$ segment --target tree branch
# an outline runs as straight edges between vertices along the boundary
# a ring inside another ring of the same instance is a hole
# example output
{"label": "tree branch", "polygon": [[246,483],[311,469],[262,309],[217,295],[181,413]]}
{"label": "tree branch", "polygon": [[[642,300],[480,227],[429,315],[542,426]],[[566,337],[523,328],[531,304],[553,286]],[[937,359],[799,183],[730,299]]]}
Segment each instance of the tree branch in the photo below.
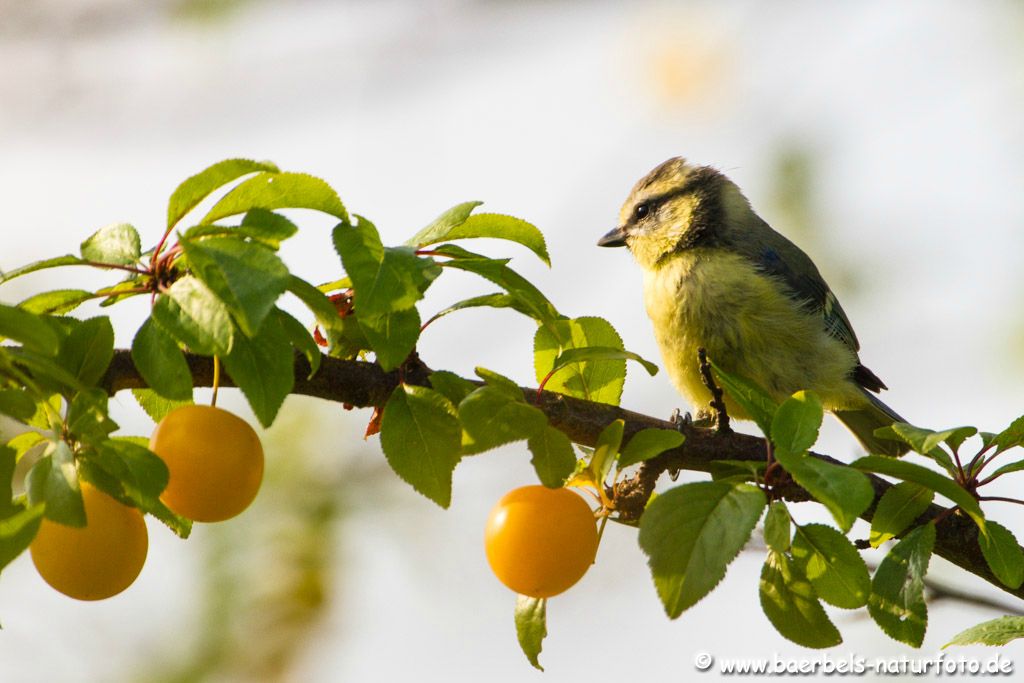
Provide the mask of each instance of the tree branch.
{"label": "tree branch", "polygon": [[[672,423],[607,404],[595,403],[547,391],[524,388],[525,399],[544,412],[552,425],[578,444],[593,446],[603,428],[616,419],[625,420],[624,444],[638,431],[649,428],[680,429],[687,435],[685,443],[643,463],[634,477],[618,484],[616,495],[616,508],[625,520],[638,520],[660,477],[665,472],[683,470],[710,472],[714,460],[724,459],[763,462],[766,445],[764,439],[740,433],[719,431]],[[310,365],[302,355],[296,355],[294,393],[361,407],[382,406],[399,382],[398,371],[384,372],[377,364],[323,357],[319,371],[310,379]],[[979,547],[977,526],[963,514],[950,514],[947,508],[932,503],[916,522],[922,524],[939,518],[934,553],[1018,598],[1024,598],[1024,587],[1013,589],[1004,586],[990,570]],[[135,367],[127,350],[118,350],[101,384],[111,394],[124,389],[145,388],[146,384]],[[213,377],[212,358],[186,354],[195,386],[211,386]],[[406,382],[429,385],[429,369],[417,361],[404,369]],[[868,474],[875,493],[875,500],[861,518],[870,521],[878,500],[893,485],[882,478]],[[795,484],[787,484],[781,493],[783,498],[793,501],[812,500],[808,493]],[[811,453],[815,457],[837,465],[846,465],[826,455]],[[229,377],[222,376],[221,386],[234,386]]]}

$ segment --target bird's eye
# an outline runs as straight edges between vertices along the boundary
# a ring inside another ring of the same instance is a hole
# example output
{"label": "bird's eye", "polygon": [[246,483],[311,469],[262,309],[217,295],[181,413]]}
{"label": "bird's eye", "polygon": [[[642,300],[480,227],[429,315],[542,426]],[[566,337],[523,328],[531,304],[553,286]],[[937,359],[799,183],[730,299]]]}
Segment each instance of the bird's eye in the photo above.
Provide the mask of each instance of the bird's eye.
{"label": "bird's eye", "polygon": [[651,207],[649,203],[645,202],[636,206],[634,210],[635,217],[638,219],[642,219],[647,216],[650,212]]}

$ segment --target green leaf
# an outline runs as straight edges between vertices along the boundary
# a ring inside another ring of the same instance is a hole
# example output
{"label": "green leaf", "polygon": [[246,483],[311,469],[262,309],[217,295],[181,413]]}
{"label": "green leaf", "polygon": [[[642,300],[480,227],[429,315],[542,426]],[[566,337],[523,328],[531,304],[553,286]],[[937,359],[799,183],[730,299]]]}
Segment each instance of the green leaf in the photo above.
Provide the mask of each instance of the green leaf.
{"label": "green leaf", "polygon": [[779,633],[788,639],[802,646],[812,648],[823,648],[835,646],[843,642],[840,634],[823,609],[811,584],[796,565],[784,552],[769,551],[759,582],[759,593],[762,610]]}
{"label": "green leaf", "polygon": [[346,276],[342,277],[342,278],[327,282],[316,286],[316,289],[325,294],[329,294],[339,291],[348,289],[352,287],[351,279]]}
{"label": "green leaf", "polygon": [[890,476],[922,485],[951,500],[973,519],[980,528],[984,528],[984,516],[977,500],[954,481],[932,470],[916,464],[883,456],[867,456],[852,462],[851,467],[864,471]]}
{"label": "green leaf", "polygon": [[963,442],[968,438],[977,434],[978,432],[977,428],[972,426],[964,426],[944,431],[940,434],[945,437],[942,439],[954,452],[958,451]]}
{"label": "green leaf", "polygon": [[[7,446],[14,450],[16,461],[18,461],[31,449],[47,440],[42,434],[34,431],[27,431],[19,434],[8,441]],[[10,499],[10,492],[8,492],[7,499]],[[0,500],[4,497],[0,492]],[[0,452],[2,452],[2,447],[0,447]]]}
{"label": "green leaf", "polygon": [[777,500],[770,504],[764,521],[764,540],[769,549],[780,552],[787,552],[791,545],[791,518],[787,507],[783,501]]}
{"label": "green leaf", "polygon": [[[13,494],[13,479],[17,463],[20,456],[27,448],[20,451],[12,445],[13,439],[6,445],[0,445],[0,520],[17,511],[18,507],[12,502]],[[26,432],[30,434],[35,432]]]}
{"label": "green leaf", "polygon": [[476,385],[456,374],[448,371],[434,371],[429,378],[432,388],[446,397],[454,405],[458,405],[464,398],[477,389]]}
{"label": "green leaf", "polygon": [[225,369],[247,399],[255,415],[265,428],[271,425],[285,399],[294,387],[294,356],[290,342],[276,317],[268,317],[255,337],[236,336],[231,352],[222,358]]}
{"label": "green leaf", "polygon": [[496,389],[500,390],[513,400],[521,403],[525,402],[524,394],[522,390],[515,381],[501,374],[483,367],[477,366],[474,371],[487,385]]}
{"label": "green leaf", "polygon": [[167,471],[162,461],[145,447],[134,442],[132,438],[119,438],[105,443],[102,451],[83,461],[81,467],[82,476],[100,490],[125,505],[136,507],[158,519],[181,538],[188,538],[191,532],[192,522],[170,511],[158,498],[159,491],[167,482]]}
{"label": "green leaf", "polygon": [[1024,444],[1024,416],[1021,416],[1012,422],[1010,426],[992,438],[992,443],[996,444],[996,452],[997,454],[1010,448]]}
{"label": "green leaf", "polygon": [[1005,585],[1016,590],[1024,581],[1024,554],[1011,531],[996,522],[988,520],[978,538],[979,544],[987,563],[997,578]]}
{"label": "green leaf", "polygon": [[878,566],[872,582],[872,592],[868,604],[869,613],[886,634],[898,641],[917,647],[921,646],[927,625],[927,607],[924,595],[924,581],[935,540],[935,526],[929,523],[912,530],[891,550]]}
{"label": "green leaf", "polygon": [[102,444],[87,459],[91,462],[99,466],[115,477],[122,484],[125,495],[138,507],[147,512],[156,504],[159,497],[168,483],[169,473],[167,466],[161,458],[146,448],[125,440],[108,440]]}
{"label": "green leaf", "polygon": [[709,358],[709,362],[714,371],[715,376],[720,386],[730,398],[742,407],[750,416],[765,435],[770,435],[777,408],[776,404],[764,390],[749,380],[726,372],[716,364],[715,359]]}
{"label": "green leaf", "polygon": [[548,425],[543,429],[529,437],[527,444],[532,455],[531,462],[542,484],[550,488],[560,488],[568,477],[573,474],[576,466],[576,460],[571,442],[565,434],[557,429]]}
{"label": "green leaf", "polygon": [[320,349],[305,325],[286,312],[280,309],[275,309],[274,314],[290,344],[304,355],[310,365],[311,371],[307,378],[312,378],[317,372],[323,359]]}
{"label": "green leaf", "polygon": [[102,228],[81,243],[81,254],[83,259],[90,261],[101,263],[123,265],[131,265],[139,261],[141,254],[141,244],[139,234],[133,226],[123,223],[115,223]]}
{"label": "green leaf", "polygon": [[[557,360],[571,350],[589,347],[598,347],[623,350],[622,340],[611,324],[602,318],[592,317],[555,320],[538,328],[534,341],[534,363],[537,382],[543,382],[556,367]],[[596,359],[568,365],[566,369],[548,379],[545,389],[593,401],[617,405],[620,399],[626,374],[625,359]]]}
{"label": "green leaf", "polygon": [[41,317],[15,307],[0,304],[0,339],[5,338],[22,343],[25,347],[46,355],[53,355],[57,352],[60,341],[54,329]]}
{"label": "green leaf", "polygon": [[763,461],[733,460],[726,459],[708,461],[706,471],[715,481],[736,482],[753,482],[758,483],[763,480],[766,465]]}
{"label": "green leaf", "polygon": [[403,363],[415,347],[420,335],[420,318],[416,308],[403,310],[371,317],[358,316],[359,325],[376,357],[377,361],[385,371],[393,370]]}
{"label": "green leaf", "polygon": [[410,307],[418,301],[429,286],[443,271],[432,259],[416,256],[411,249],[404,247],[386,247],[378,270],[368,279],[349,271],[354,283],[357,310],[361,313],[373,314],[405,309]]}
{"label": "green leaf", "polygon": [[874,491],[868,478],[862,473],[847,466],[833,464],[807,455],[793,456],[782,451],[776,451],[776,458],[797,484],[801,486],[828,509],[841,529],[848,531],[854,522],[870,505],[874,499]]}
{"label": "green leaf", "polygon": [[969,645],[976,644],[992,646],[1001,646],[1024,636],[1024,616],[1003,616],[974,626],[959,633],[949,642],[943,645],[943,649],[955,645]]}
{"label": "green leaf", "polygon": [[39,293],[28,298],[19,303],[18,307],[27,312],[35,314],[43,314],[60,315],[65,314],[73,310],[83,303],[96,297],[93,293],[87,290],[73,289],[60,289]]}
{"label": "green leaf", "polygon": [[45,516],[56,522],[75,527],[85,527],[86,517],[79,484],[74,456],[68,445],[61,440],[51,445],[47,450],[47,454],[36,463],[28,473],[26,487],[30,505],[45,504]]}
{"label": "green leaf", "polygon": [[465,222],[475,208],[483,203],[478,201],[471,201],[459,204],[446,211],[406,242],[407,246],[422,247],[446,240],[446,235],[455,227]]}
{"label": "green leaf", "polygon": [[776,453],[783,451],[788,454],[801,455],[807,452],[817,440],[819,431],[823,418],[823,408],[820,400],[814,392],[799,391],[782,403],[778,408],[772,421],[770,435]]}
{"label": "green leaf", "polygon": [[136,368],[149,387],[166,398],[174,400],[191,400],[193,388],[191,372],[184,355],[174,339],[149,317],[134,336],[131,351],[131,357]]}
{"label": "green leaf", "polygon": [[15,505],[0,520],[0,571],[27,549],[36,535],[44,514],[44,504],[40,504],[33,506]]}
{"label": "green leaf", "polygon": [[383,248],[375,228],[368,220],[360,219],[358,225],[339,224],[333,231],[334,246],[341,257],[344,268],[351,279],[355,290],[355,306],[360,316],[372,316],[410,308],[420,299],[428,286],[441,273],[441,269],[432,259],[416,256],[412,247]]}
{"label": "green leaf", "polygon": [[151,389],[132,389],[132,394],[140,406],[153,421],[158,423],[170,412],[179,407],[193,403],[191,397],[186,400],[172,400],[161,396]]}
{"label": "green leaf", "polygon": [[236,228],[237,232],[253,239],[273,249],[277,250],[283,241],[295,235],[298,231],[298,226],[286,217],[272,211],[256,208],[247,212],[243,218],[240,226]]}
{"label": "green leaf", "polygon": [[994,440],[999,434],[983,431],[979,431],[978,434],[982,442],[983,447],[988,448],[992,444]]}
{"label": "green leaf", "polygon": [[953,475],[958,471],[948,453],[938,445],[948,437],[956,437],[956,433],[961,430],[970,430],[974,428],[962,428],[940,432],[913,426],[907,423],[897,422],[890,426],[875,430],[875,434],[881,438],[900,441],[907,444],[915,451],[933,459],[949,473]]}
{"label": "green leaf", "polygon": [[658,371],[658,366],[651,362],[632,352],[610,347],[591,346],[580,348],[571,348],[564,351],[555,359],[552,372],[556,372],[571,364],[584,363],[588,361],[613,360],[633,360],[637,362],[652,376],[656,375]]}
{"label": "green leaf", "polygon": [[16,269],[0,274],[0,283],[6,282],[30,273],[46,269],[71,265],[85,265],[85,261],[77,256],[68,254],[62,256],[54,257],[31,263]]}
{"label": "green leaf", "polygon": [[200,202],[215,190],[245,175],[262,171],[274,173],[278,172],[278,168],[270,162],[260,162],[244,159],[229,159],[217,163],[192,176],[179,185],[170,198],[168,209],[168,230],[175,225]]}
{"label": "green leaf", "polygon": [[349,216],[337,193],[322,179],[307,174],[263,172],[240,183],[217,202],[200,223],[212,223],[222,218],[247,212],[253,209],[273,210],[287,208],[302,208],[320,211],[338,218],[343,222],[348,222]]}
{"label": "green leaf", "polygon": [[105,308],[127,299],[140,295],[148,290],[152,284],[151,279],[144,275],[134,275],[113,285],[97,290],[92,298],[102,298],[99,304],[101,308]]}
{"label": "green leaf", "polygon": [[[410,240],[411,245],[421,247],[449,240],[473,238],[494,238],[503,239],[519,243],[531,250],[550,267],[550,260],[543,235],[535,226],[523,220],[506,215],[489,213],[472,215],[467,214],[461,222],[454,222],[445,229],[439,226],[433,230],[429,227]],[[452,211],[458,210],[469,205],[471,210],[480,203],[470,202],[456,207]]]}
{"label": "green leaf", "polygon": [[617,419],[607,425],[598,436],[588,468],[593,476],[594,481],[600,485],[604,480],[618,456],[624,431],[624,420]]}
{"label": "green leaf", "polygon": [[[358,279],[365,280],[364,285],[369,285],[377,275],[384,257],[385,250],[377,229],[372,222],[357,215],[355,224],[342,223],[336,226],[332,232],[332,238],[335,249],[342,261],[343,266],[354,286],[358,286]],[[353,273],[357,273],[357,277],[352,277]]]}
{"label": "green leaf", "polygon": [[518,641],[523,652],[533,667],[539,670],[545,671],[539,662],[543,641],[547,634],[546,625],[546,598],[533,598],[518,594],[515,609],[515,624]]}
{"label": "green leaf", "polygon": [[511,308],[524,315],[532,317],[530,309],[514,296],[506,293],[495,293],[467,298],[443,309],[431,317],[426,324],[428,325],[439,319],[457,311],[476,307]]}
{"label": "green leaf", "polygon": [[316,287],[299,277],[291,275],[288,282],[287,290],[300,299],[315,316],[318,324],[326,330],[340,330],[342,322],[334,305],[328,297]]}
{"label": "green leaf", "polygon": [[681,446],[685,440],[684,435],[676,430],[668,429],[651,428],[642,430],[633,435],[622,450],[618,462],[618,466],[620,470],[635,464],[645,461],[658,455],[665,451]]}
{"label": "green leaf", "polygon": [[158,297],[152,311],[152,317],[166,332],[197,354],[209,356],[225,356],[230,350],[235,336],[229,310],[211,290],[196,277],[187,276],[178,280],[163,294]]}
{"label": "green leaf", "polygon": [[108,416],[108,395],[103,389],[93,388],[77,393],[70,402],[65,420],[68,433],[75,440],[90,444],[94,444],[107,440],[110,433],[115,431],[120,427]]}
{"label": "green leaf", "polygon": [[1014,472],[1024,470],[1024,460],[1009,463],[998,468],[991,474],[990,479],[1005,474]]}
{"label": "green leaf", "polygon": [[[60,395],[55,393],[40,399],[36,401],[36,409],[34,415],[26,421],[27,425],[44,430],[53,431],[60,428],[60,419],[59,414],[62,408],[63,399]],[[51,421],[57,420],[56,425]]]}
{"label": "green leaf", "polygon": [[103,376],[113,357],[114,332],[108,317],[95,317],[80,322],[73,327],[68,335],[61,343],[58,359],[62,367],[87,386],[95,385]]}
{"label": "green leaf", "polygon": [[196,241],[181,240],[181,244],[188,259],[191,270],[227,307],[245,335],[251,337],[255,336],[263,321],[273,308],[277,299],[286,289],[290,281],[290,274],[286,266],[272,250],[264,246],[235,238],[215,237]]}
{"label": "green leaf", "polygon": [[730,479],[737,478],[741,481],[755,481],[764,476],[766,465],[763,461],[756,461],[723,459],[721,460],[713,460],[708,463],[708,471],[714,480]]}
{"label": "green leaf", "polygon": [[419,492],[445,509],[450,505],[452,488],[452,473],[460,458],[461,431],[454,407],[442,394],[428,388],[402,384],[393,391],[384,409],[381,422],[381,444],[389,464],[397,474]]}
{"label": "green leaf", "polygon": [[534,285],[517,273],[507,265],[507,260],[493,259],[478,255],[453,245],[443,245],[433,250],[439,253],[451,256],[452,260],[442,263],[442,267],[453,268],[474,273],[501,287],[520,302],[521,310],[542,324],[548,325],[560,317],[558,312],[553,305]]}
{"label": "green leaf", "polygon": [[[49,358],[24,349],[13,349],[10,354],[17,364],[26,368],[32,373],[34,381],[38,384],[43,391],[50,393],[66,393],[86,389],[85,385],[75,376],[55,361]],[[29,425],[47,428],[52,427],[48,416],[39,415],[40,421],[29,421]]]}
{"label": "green leaf", "polygon": [[529,438],[542,432],[547,424],[547,419],[543,412],[519,400],[510,397],[507,392],[493,386],[485,386],[475,390],[460,402],[458,409],[458,417],[462,427],[461,444],[462,452],[468,455],[477,454],[508,443]]}
{"label": "green leaf", "polygon": [[189,539],[193,525],[192,521],[173,512],[158,500],[156,505],[147,512],[167,527],[181,539]]}
{"label": "green leaf", "polygon": [[675,618],[710,592],[724,577],[727,566],[737,555],[749,538],[766,505],[765,495],[759,488],[746,484],[730,484],[719,482],[697,482],[676,487],[652,499],[641,518],[639,540],[641,548],[647,555],[657,591],[670,618]]}
{"label": "green leaf", "polygon": [[820,524],[797,526],[792,549],[792,555],[795,563],[813,586],[818,597],[835,606],[847,609],[856,609],[867,604],[871,590],[871,582],[865,562],[858,551],[846,536],[831,527]]}
{"label": "green leaf", "polygon": [[911,482],[903,481],[889,488],[882,496],[875,510],[871,523],[870,544],[877,548],[883,543],[899,535],[927,509],[934,497],[934,493],[930,488]]}
{"label": "green leaf", "polygon": [[10,416],[19,421],[24,422],[34,416],[36,409],[36,404],[34,398],[28,394],[25,390],[17,389],[5,389],[0,391],[0,413]]}

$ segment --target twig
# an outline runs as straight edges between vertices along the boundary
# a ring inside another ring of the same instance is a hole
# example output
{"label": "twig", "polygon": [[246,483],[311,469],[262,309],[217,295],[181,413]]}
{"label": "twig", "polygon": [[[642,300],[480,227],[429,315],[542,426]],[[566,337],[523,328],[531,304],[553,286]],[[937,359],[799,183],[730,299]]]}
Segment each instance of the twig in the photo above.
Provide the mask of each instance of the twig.
{"label": "twig", "polygon": [[980,501],[991,501],[1012,503],[1020,505],[1024,505],[1024,500],[1009,497],[995,496],[979,496],[978,499]]}
{"label": "twig", "polygon": [[705,385],[712,392],[712,398],[710,405],[716,414],[716,422],[718,431],[725,433],[731,433],[730,421],[724,400],[724,394],[722,390],[716,383],[713,377],[711,367],[708,361],[705,348],[698,348],[698,358],[701,375]]}

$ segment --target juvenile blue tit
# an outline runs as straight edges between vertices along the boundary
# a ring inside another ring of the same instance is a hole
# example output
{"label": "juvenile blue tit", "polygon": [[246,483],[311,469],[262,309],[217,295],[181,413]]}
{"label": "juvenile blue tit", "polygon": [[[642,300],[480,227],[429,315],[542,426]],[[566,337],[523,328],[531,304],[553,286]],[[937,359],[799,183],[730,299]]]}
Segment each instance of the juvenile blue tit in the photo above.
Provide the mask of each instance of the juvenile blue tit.
{"label": "juvenile blue tit", "polygon": [[[669,377],[681,394],[694,406],[706,406],[712,397],[700,374],[696,349],[704,347],[709,357],[724,370],[755,382],[780,402],[799,389],[815,390],[826,408],[844,423],[869,452],[898,455],[904,451],[897,442],[875,438],[873,430],[903,419],[873,395],[887,386],[859,361],[859,343],[843,309],[807,254],[759,218],[737,186],[717,170],[673,158],[658,166],[635,185],[620,212],[619,226],[597,241],[603,247],[627,246],[642,269],[644,300]],[[730,416],[747,420],[750,416],[725,393],[725,403]]]}

